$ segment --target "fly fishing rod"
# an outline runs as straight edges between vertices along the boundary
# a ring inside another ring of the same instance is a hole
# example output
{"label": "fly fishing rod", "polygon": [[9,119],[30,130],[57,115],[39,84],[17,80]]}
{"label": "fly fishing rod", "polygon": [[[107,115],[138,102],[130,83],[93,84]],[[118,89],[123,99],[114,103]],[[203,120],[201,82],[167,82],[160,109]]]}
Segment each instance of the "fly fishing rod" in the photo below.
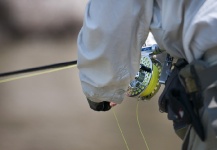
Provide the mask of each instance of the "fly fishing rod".
{"label": "fly fishing rod", "polygon": [[75,61],[64,62],[53,64],[42,66],[31,68],[24,69],[20,70],[12,71],[10,72],[0,73],[0,77],[5,77],[15,75],[26,73],[34,72],[36,71],[40,71],[49,69],[60,68],[69,66],[74,65],[78,64],[77,63],[77,60],[73,60]]}
{"label": "fly fishing rod", "polygon": [[[161,85],[161,84],[165,84],[171,68],[173,59],[169,54],[163,55],[163,60],[159,61],[158,57],[154,57],[159,55],[157,54],[161,54],[165,51],[159,48],[157,44],[154,44],[150,46],[143,46],[141,49],[141,53],[140,68],[134,80],[130,82],[126,93],[128,97],[134,97],[139,99],[140,100],[148,100],[152,98],[158,91]],[[53,70],[58,71],[67,68],[73,67],[77,65],[77,60],[72,61],[64,62],[59,63],[42,66],[30,68],[2,73],[0,73],[0,77],[5,77],[27,73],[39,71],[46,70],[45,73],[49,72],[49,68],[51,73],[52,71]],[[12,79],[0,80],[0,84],[1,83],[18,79],[20,79],[23,77],[17,77]],[[44,74],[42,73],[36,73],[35,75]],[[30,74],[30,75],[25,77],[34,76]]]}
{"label": "fly fishing rod", "polygon": [[[161,54],[165,51],[160,49],[159,48],[156,44],[154,44],[150,46],[145,46],[141,48],[140,68],[134,80],[130,82],[126,93],[127,96],[136,98],[139,100],[150,100],[158,91],[162,83],[164,85],[168,77],[171,70],[173,59],[169,54],[163,55],[162,54],[161,62],[156,55]],[[77,60],[72,61],[64,62],[42,66],[30,68],[19,70],[8,72],[0,73],[0,78],[8,77],[8,79],[6,79],[0,80],[0,83],[8,82],[11,81],[24,78],[33,76],[61,70],[69,68],[74,67],[77,65]],[[136,113],[137,117],[137,122],[142,136],[146,146],[148,150],[149,150],[149,147],[146,140],[141,128],[138,116],[138,100],[137,105]],[[125,142],[125,144],[128,150],[129,150],[128,144],[127,143],[123,134],[116,115],[114,109],[113,111],[114,115],[123,138]],[[44,72],[38,73],[32,73],[32,74],[20,77],[11,78],[8,76],[12,76],[21,74],[34,72],[38,71],[42,71],[45,70]]]}

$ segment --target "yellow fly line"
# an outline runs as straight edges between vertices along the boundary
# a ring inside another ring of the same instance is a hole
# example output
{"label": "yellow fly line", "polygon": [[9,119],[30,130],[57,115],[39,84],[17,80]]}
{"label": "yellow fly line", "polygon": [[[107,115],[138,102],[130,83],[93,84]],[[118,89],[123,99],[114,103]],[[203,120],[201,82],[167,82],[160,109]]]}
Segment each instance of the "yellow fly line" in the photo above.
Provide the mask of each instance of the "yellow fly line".
{"label": "yellow fly line", "polygon": [[146,146],[147,150],[150,150],[147,142],[141,127],[139,119],[139,111],[138,113],[139,109],[139,100],[137,101],[136,114],[137,122],[140,132],[141,135]]}
{"label": "yellow fly line", "polygon": [[37,72],[33,73],[30,73],[18,76],[5,78],[1,79],[0,78],[0,83],[4,83],[16,80],[27,78],[31,77],[45,74],[50,73],[51,73],[67,69],[72,68],[78,66],[76,65],[72,65],[68,66],[59,68],[51,69],[44,71]]}
{"label": "yellow fly line", "polygon": [[[63,70],[72,68],[77,66],[76,64],[74,65],[72,65],[64,67],[52,69],[49,69],[45,71],[36,72],[34,73],[30,73],[26,74],[13,77],[9,77],[1,79],[0,80],[0,84],[2,83],[6,83],[8,82],[17,80],[27,78],[36,76],[46,74],[55,72]],[[128,150],[130,150],[126,139],[123,133],[123,131],[121,127],[117,116],[114,109],[112,109],[113,114],[115,118],[116,122],[121,134],[124,141],[125,145],[127,149]],[[137,123],[141,134],[147,149],[148,150],[149,150],[149,148],[146,140],[141,128],[139,120],[138,109],[139,101],[138,101],[136,109],[136,113]]]}
{"label": "yellow fly line", "polygon": [[[142,130],[139,119],[139,112],[138,114],[139,108],[139,101],[137,102],[136,113],[137,122],[139,129],[139,130],[145,144],[147,150],[151,150],[150,149],[148,145],[147,141]],[[122,129],[117,116],[115,111],[113,107],[112,110],[112,111],[116,121],[118,127],[122,137],[127,150],[131,150],[130,149],[128,145],[128,143],[125,137]]]}

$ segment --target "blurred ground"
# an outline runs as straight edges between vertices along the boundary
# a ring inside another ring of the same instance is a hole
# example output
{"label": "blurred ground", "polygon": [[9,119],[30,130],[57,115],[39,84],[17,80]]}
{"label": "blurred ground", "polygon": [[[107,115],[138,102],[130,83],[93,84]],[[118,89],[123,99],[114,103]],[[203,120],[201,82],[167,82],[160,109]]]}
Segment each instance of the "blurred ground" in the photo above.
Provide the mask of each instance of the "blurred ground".
{"label": "blurred ground", "polygon": [[[78,72],[77,68],[57,72],[28,78],[0,84],[0,150],[125,150],[126,148],[115,120],[112,111],[99,113],[90,110],[83,94],[82,93],[78,76]],[[81,27],[81,22],[77,21],[69,28],[77,27],[70,34],[64,35],[59,38],[48,36],[50,34],[41,34],[45,28],[33,32],[40,33],[36,36],[27,36],[24,38],[17,38],[14,40],[7,40],[7,42],[2,42],[0,48],[0,72],[4,72],[14,70],[44,65],[77,59],[77,54],[76,37],[78,30],[77,26]],[[151,150],[178,150],[181,146],[181,140],[177,137],[173,131],[171,122],[166,119],[166,114],[159,113],[157,103],[160,91],[150,102],[140,102],[139,109],[139,117],[144,134]],[[131,150],[141,150],[146,148],[139,131],[136,120],[136,100],[128,98],[126,98],[122,104],[115,107],[116,112],[125,137]],[[83,11],[85,2],[79,4],[81,14]]]}

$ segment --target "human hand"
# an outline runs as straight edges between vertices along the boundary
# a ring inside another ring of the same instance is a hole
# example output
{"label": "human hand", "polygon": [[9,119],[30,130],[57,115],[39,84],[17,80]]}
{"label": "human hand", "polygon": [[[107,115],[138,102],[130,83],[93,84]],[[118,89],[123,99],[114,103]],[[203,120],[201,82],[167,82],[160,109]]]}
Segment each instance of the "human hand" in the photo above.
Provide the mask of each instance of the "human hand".
{"label": "human hand", "polygon": [[112,102],[110,102],[110,106],[113,107],[117,105],[116,103]]}
{"label": "human hand", "polygon": [[117,104],[113,102],[104,101],[97,103],[98,102],[94,102],[87,98],[90,108],[94,110],[95,111],[107,111],[111,109],[113,107],[117,105]]}

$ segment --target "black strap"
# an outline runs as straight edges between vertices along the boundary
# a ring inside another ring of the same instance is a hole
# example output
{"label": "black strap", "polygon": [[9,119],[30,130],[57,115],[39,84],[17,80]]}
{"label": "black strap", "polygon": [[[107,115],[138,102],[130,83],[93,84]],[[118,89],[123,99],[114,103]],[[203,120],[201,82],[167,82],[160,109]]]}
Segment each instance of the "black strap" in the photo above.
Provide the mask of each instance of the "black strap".
{"label": "black strap", "polygon": [[202,90],[206,89],[207,87],[214,83],[217,79],[217,65],[213,65],[215,66],[212,66],[203,70],[199,72],[197,72],[197,75],[200,81],[200,83]]}
{"label": "black strap", "polygon": [[189,126],[189,128],[187,132],[182,146],[182,150],[187,150],[188,148],[190,136],[190,133],[192,126]]}

